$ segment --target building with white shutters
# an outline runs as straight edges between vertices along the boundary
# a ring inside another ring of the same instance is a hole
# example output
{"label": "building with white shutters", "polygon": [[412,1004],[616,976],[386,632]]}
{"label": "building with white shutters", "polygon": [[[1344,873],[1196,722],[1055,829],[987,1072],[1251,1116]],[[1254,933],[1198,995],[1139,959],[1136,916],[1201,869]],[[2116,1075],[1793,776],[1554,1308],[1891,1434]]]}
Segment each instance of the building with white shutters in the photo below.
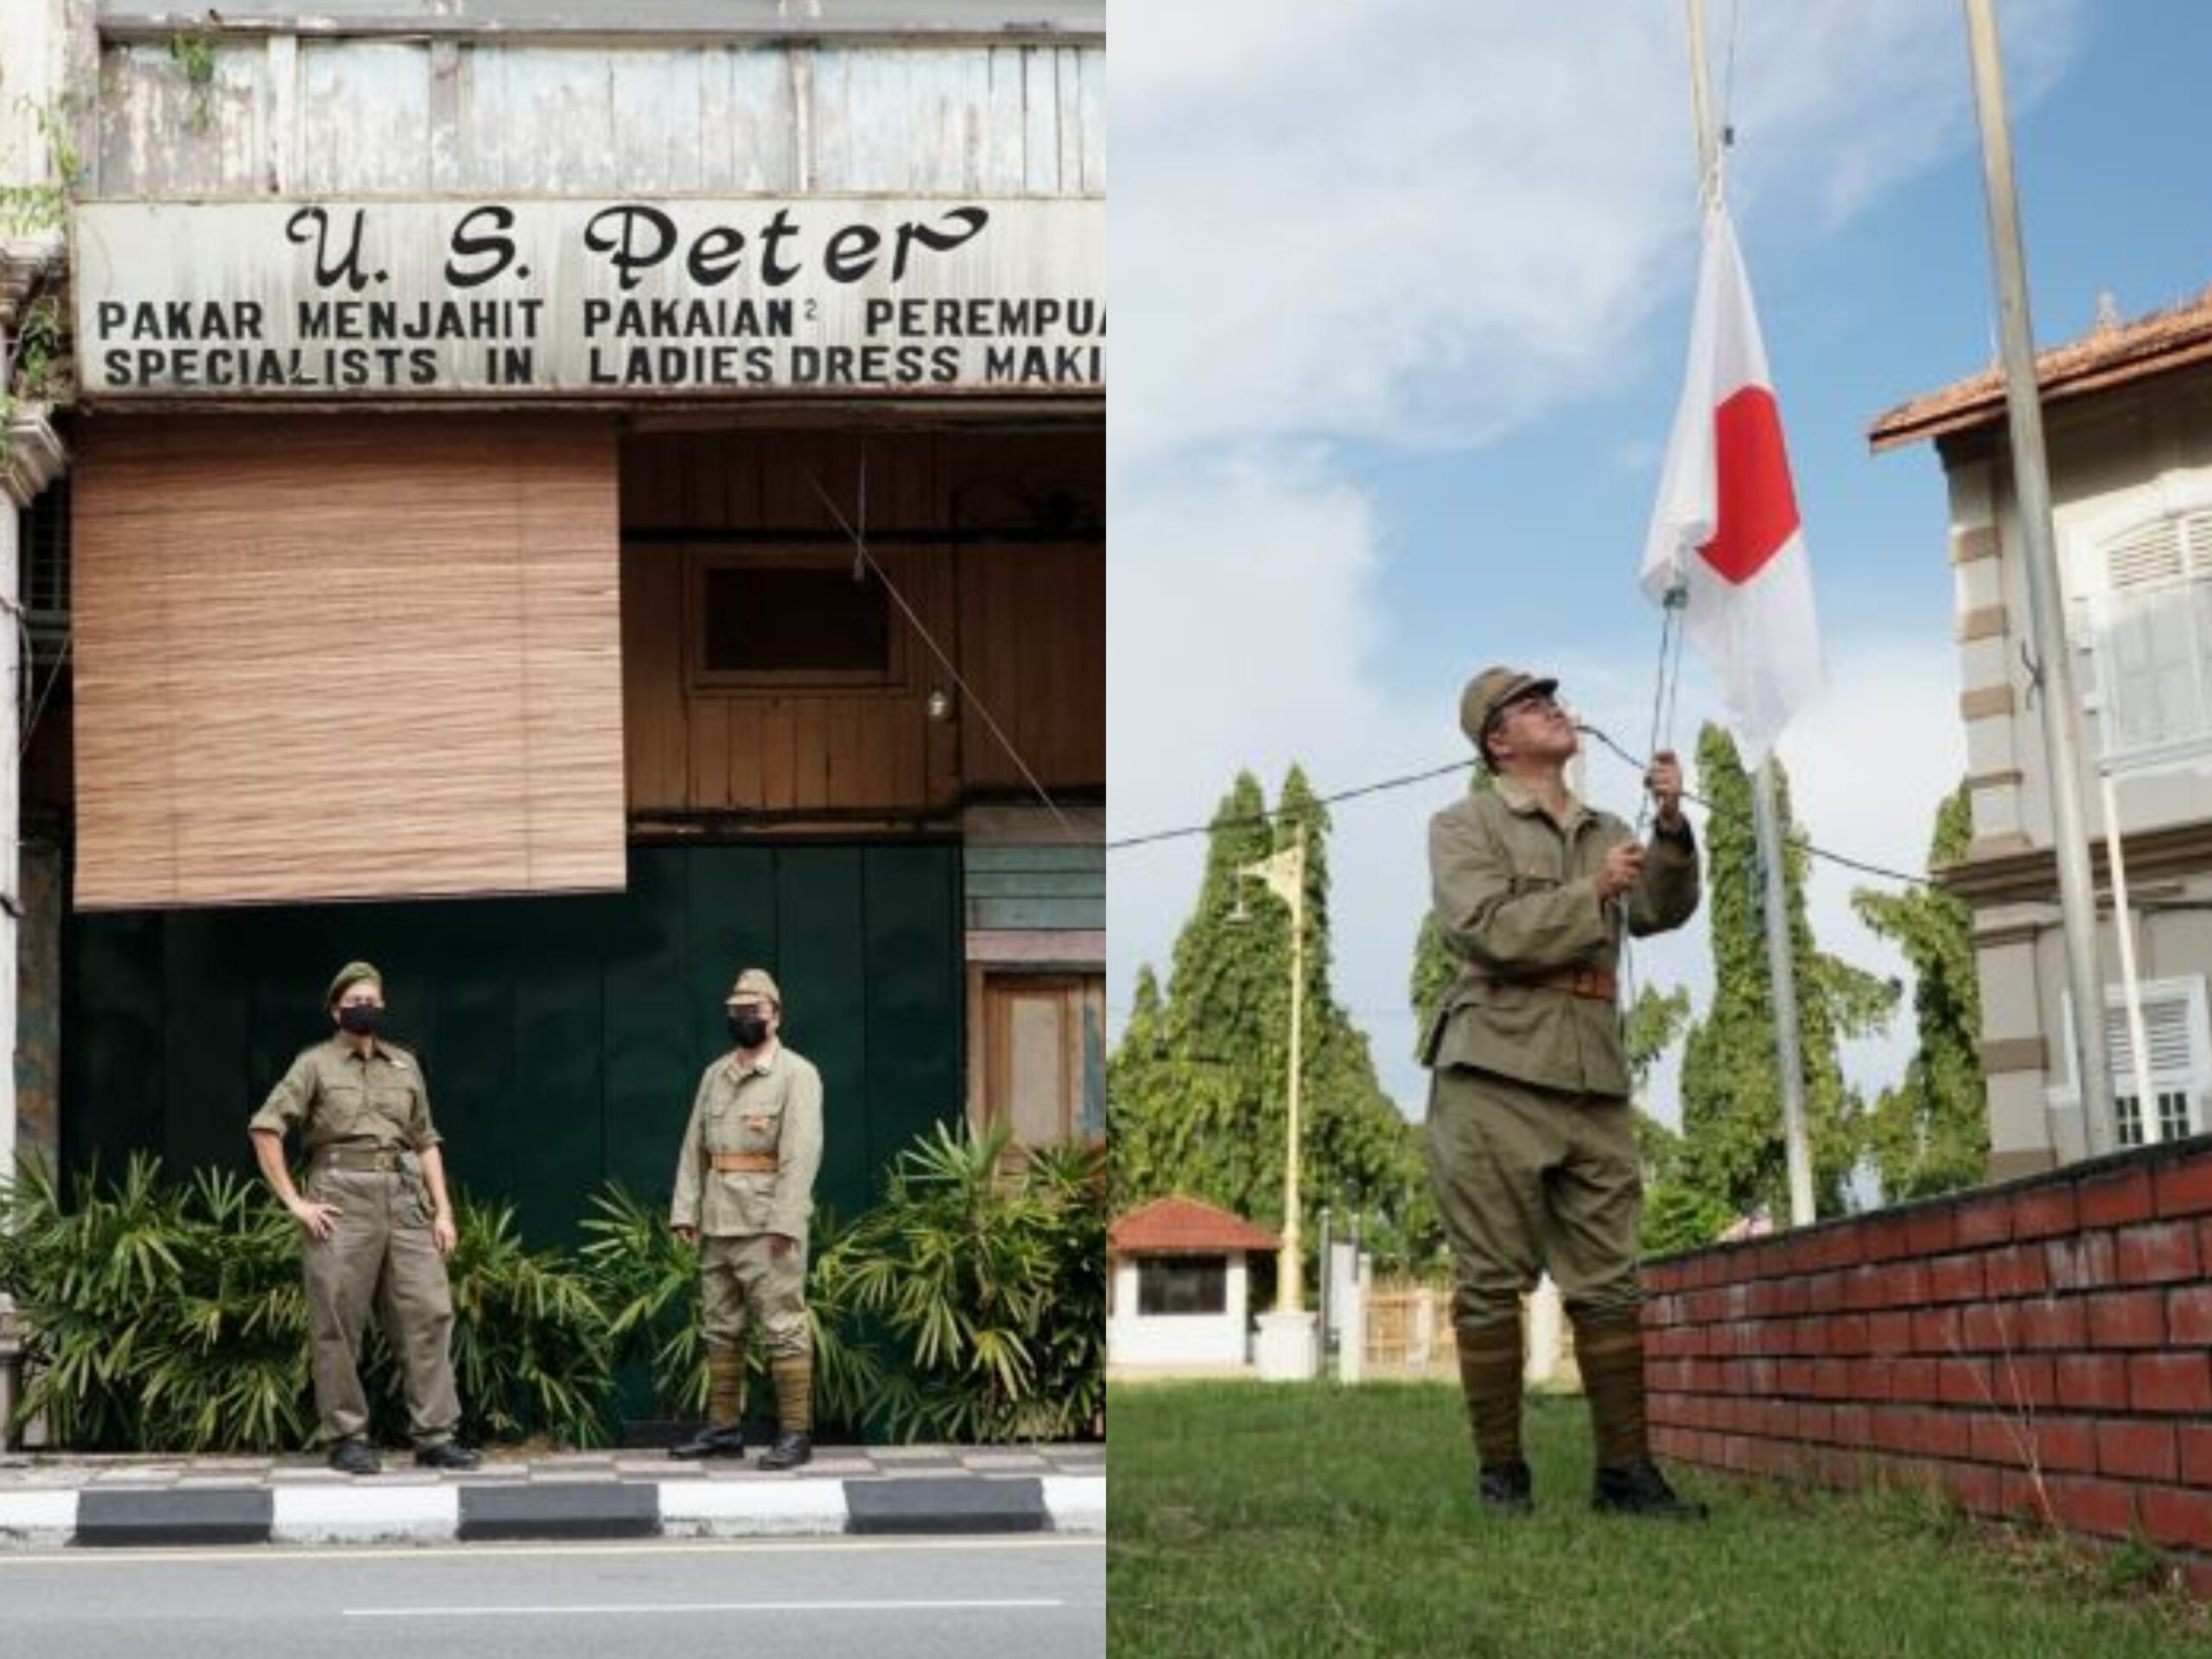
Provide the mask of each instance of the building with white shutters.
{"label": "building with white shutters", "polygon": [[[2127,323],[2108,314],[2088,335],[2038,356],[2065,625],[2080,697],[2082,792],[2091,832],[2116,1110],[2111,1122],[2088,1121],[2073,1073],[2047,755],[1999,372],[1994,369],[1909,402],[1878,418],[1869,435],[1877,450],[1930,439],[1946,472],[1974,836],[1968,856],[1942,878],[1973,907],[1995,1179],[2018,1175],[2122,1147],[2204,1133],[2212,1124],[2212,1020],[2206,988],[2212,965],[2212,289],[2189,302]],[[2133,930],[2149,1087],[2145,1098],[2125,1014],[2119,927]],[[2107,836],[2116,828],[2128,907],[2116,913]]]}

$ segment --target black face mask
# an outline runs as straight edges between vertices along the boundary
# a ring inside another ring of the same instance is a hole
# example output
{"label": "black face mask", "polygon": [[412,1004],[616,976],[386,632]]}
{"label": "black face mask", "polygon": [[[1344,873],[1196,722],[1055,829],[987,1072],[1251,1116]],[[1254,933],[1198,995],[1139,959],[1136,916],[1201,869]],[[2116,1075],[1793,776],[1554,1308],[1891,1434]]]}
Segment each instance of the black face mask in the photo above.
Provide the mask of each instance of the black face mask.
{"label": "black face mask", "polygon": [[728,1028],[732,1038],[739,1047],[746,1049],[757,1048],[766,1041],[769,1033],[767,1020],[757,1014],[732,1014],[727,1016]]}
{"label": "black face mask", "polygon": [[366,1036],[375,1035],[380,1028],[385,1009],[374,1005],[349,1005],[339,1008],[339,1021],[341,1028],[351,1034]]}

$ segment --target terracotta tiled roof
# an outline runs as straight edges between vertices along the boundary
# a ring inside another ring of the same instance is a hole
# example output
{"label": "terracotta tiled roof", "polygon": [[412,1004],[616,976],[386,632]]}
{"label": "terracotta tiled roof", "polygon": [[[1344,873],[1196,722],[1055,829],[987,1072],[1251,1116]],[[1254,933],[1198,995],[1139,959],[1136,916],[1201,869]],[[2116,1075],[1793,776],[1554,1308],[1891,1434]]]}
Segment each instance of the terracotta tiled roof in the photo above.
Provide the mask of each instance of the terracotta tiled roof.
{"label": "terracotta tiled roof", "polygon": [[1109,1226],[1109,1253],[1125,1255],[1170,1255],[1275,1250],[1281,1245],[1277,1236],[1221,1208],[1189,1198],[1176,1196],[1155,1199],[1120,1217]]}
{"label": "terracotta tiled roof", "polygon": [[[2075,340],[2037,354],[2037,378],[2045,404],[2098,391],[2212,359],[2212,287],[2179,305],[2124,324],[2103,324]],[[1876,451],[1997,423],[2005,416],[2005,391],[2000,365],[1909,401],[1878,417],[1869,430],[1869,440]]]}

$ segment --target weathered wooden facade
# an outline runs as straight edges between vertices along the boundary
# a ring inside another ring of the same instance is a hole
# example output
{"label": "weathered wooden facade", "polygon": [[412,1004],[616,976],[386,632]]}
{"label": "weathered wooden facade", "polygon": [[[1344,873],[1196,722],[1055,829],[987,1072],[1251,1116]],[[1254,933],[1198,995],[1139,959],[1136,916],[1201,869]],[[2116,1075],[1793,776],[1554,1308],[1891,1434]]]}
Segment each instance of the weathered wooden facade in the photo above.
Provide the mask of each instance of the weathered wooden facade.
{"label": "weathered wooden facade", "polygon": [[188,1162],[240,1158],[242,1118],[289,1046],[314,1034],[327,966],[364,951],[385,960],[398,1034],[423,1048],[461,1178],[518,1197],[534,1231],[564,1232],[600,1179],[661,1185],[729,971],[756,958],[779,969],[793,1041],[823,1065],[832,1121],[823,1196],[849,1214],[908,1135],[962,1111],[1038,1141],[1103,1129],[1104,466],[1103,270],[1090,268],[1103,192],[1103,4],[829,4],[796,25],[774,4],[654,0],[617,9],[537,0],[331,0],[311,14],[257,0],[190,16],[138,0],[44,0],[75,142],[75,394],[57,424],[74,458],[64,524],[25,572],[60,620],[37,667],[46,698],[25,770],[35,838],[54,849],[60,958],[26,957],[28,1005],[58,1012],[60,1122],[29,1138],[71,1160],[144,1145]]}

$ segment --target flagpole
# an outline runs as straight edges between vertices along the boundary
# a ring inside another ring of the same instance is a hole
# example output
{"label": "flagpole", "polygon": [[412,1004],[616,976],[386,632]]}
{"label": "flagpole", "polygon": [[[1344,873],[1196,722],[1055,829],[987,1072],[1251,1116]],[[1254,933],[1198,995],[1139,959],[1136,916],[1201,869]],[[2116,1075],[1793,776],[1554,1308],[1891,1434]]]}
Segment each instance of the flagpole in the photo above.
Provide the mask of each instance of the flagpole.
{"label": "flagpole", "polygon": [[[1804,1103],[1802,1054],[1787,885],[1773,759],[1770,752],[1761,757],[1752,776],[1758,861],[1764,878],[1764,912],[1792,1225],[1809,1224],[1816,1214]],[[1718,137],[1713,123],[1703,0],[1688,0],[1692,64],[1692,90],[1702,205],[1709,212],[1720,195],[1720,158]]]}
{"label": "flagpole", "polygon": [[1783,1108],[1786,1165],[1793,1225],[1807,1225],[1815,1219],[1815,1209],[1810,1152],[1803,1098],[1802,1064],[1783,849],[1782,842],[1774,762],[1770,753],[1762,759],[1754,776],[1754,804],[1758,857],[1764,880],[1764,917]]}
{"label": "flagpole", "polygon": [[1983,154],[1991,251],[1999,312],[2014,489],[2039,679],[2042,725],[2051,787],[2053,833],[2073,1020],[2074,1057],[2086,1132],[2092,1137],[2113,1122],[2113,1100],[2095,906],[2084,810],[2072,663],[2059,597],[2044,443],[1996,23],[1987,0],[1966,0],[1972,71]]}
{"label": "flagpole", "polygon": [[1302,1146],[1301,1122],[1301,1070],[1304,980],[1306,823],[1300,817],[1288,863],[1289,903],[1292,931],[1290,1036],[1287,1084],[1287,1141],[1286,1160],[1285,1223],[1279,1268],[1277,1312],[1300,1313],[1303,1310],[1300,1173]]}

